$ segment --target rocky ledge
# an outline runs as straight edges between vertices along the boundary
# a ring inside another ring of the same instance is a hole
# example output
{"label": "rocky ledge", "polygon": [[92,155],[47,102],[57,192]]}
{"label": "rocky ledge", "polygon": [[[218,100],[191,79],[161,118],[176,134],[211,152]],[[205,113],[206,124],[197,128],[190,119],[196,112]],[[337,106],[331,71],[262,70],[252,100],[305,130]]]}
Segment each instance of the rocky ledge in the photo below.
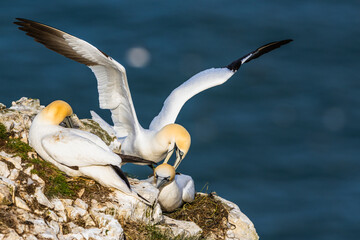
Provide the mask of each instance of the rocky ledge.
{"label": "rocky ledge", "polygon": [[[252,222],[242,213],[237,205],[213,194],[198,193],[194,202],[186,204],[181,208],[171,213],[163,213],[159,205],[156,201],[158,190],[146,181],[129,178],[131,185],[144,197],[154,202],[153,206],[148,206],[134,198],[126,195],[114,189],[105,188],[91,179],[69,177],[50,164],[42,160],[28,144],[28,131],[33,118],[43,107],[37,99],[20,98],[9,108],[0,103],[0,240],[22,239],[24,240],[49,239],[53,240],[112,239],[234,239],[251,240],[259,238]],[[110,146],[115,150],[118,145],[115,138],[109,135],[104,131],[92,120],[80,120],[74,115],[73,118],[78,128],[97,134]]]}

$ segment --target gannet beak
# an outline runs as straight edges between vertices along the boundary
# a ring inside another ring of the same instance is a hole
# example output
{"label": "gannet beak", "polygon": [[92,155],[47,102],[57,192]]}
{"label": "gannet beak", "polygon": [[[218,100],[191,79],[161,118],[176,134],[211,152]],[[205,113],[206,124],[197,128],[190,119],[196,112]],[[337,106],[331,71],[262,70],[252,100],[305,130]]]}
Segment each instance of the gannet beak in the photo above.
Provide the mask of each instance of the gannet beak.
{"label": "gannet beak", "polygon": [[169,182],[169,179],[167,178],[158,177],[157,180],[156,184],[156,188],[158,188],[158,189],[168,182]]}
{"label": "gannet beak", "polygon": [[174,166],[175,170],[177,169],[183,159],[183,154],[179,153],[182,151],[178,148],[176,150],[176,160]]}
{"label": "gannet beak", "polygon": [[64,122],[67,128],[73,128],[73,124],[70,116],[68,116],[64,119],[63,123]]}
{"label": "gannet beak", "polygon": [[166,157],[164,161],[164,163],[167,163],[171,157],[173,153],[175,148],[176,148],[176,144],[175,146],[172,150],[168,152]]}

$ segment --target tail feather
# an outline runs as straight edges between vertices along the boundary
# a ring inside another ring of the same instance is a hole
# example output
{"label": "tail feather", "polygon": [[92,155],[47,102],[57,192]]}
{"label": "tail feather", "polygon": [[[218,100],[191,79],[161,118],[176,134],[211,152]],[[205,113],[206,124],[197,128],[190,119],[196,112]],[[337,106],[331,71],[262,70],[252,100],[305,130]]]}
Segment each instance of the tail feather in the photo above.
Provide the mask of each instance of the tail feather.
{"label": "tail feather", "polygon": [[111,165],[111,166],[115,171],[120,178],[125,182],[128,187],[131,192],[132,190],[130,184],[126,176],[122,170],[121,169],[121,168],[115,165]]}
{"label": "tail feather", "polygon": [[146,199],[138,193],[131,189],[130,183],[129,182],[123,171],[122,172],[121,168],[115,165],[111,165],[111,166],[115,171],[120,178],[125,182],[129,189],[132,193],[133,194],[129,194],[135,197],[138,197],[138,199],[148,205],[151,205],[151,203]]}

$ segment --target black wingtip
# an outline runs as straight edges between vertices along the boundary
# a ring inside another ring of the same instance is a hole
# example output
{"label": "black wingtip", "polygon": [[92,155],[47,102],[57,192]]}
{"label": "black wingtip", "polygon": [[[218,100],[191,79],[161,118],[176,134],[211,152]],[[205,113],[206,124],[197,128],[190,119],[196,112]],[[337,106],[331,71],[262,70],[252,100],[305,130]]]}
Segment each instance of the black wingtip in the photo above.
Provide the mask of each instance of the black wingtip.
{"label": "black wingtip", "polygon": [[285,40],[277,41],[269,43],[260,47],[254,51],[238,59],[227,66],[225,67],[234,72],[235,72],[239,69],[241,65],[259,57],[266,53],[267,53],[273,50],[282,46],[283,45],[287,44],[292,41],[294,41],[291,39],[287,39]]}
{"label": "black wingtip", "polygon": [[130,163],[139,164],[148,165],[150,166],[157,165],[157,163],[153,161],[144,159],[135,156],[120,154],[122,153],[117,153],[121,158],[122,159],[122,163]]}
{"label": "black wingtip", "polygon": [[115,165],[111,165],[111,166],[115,171],[120,178],[125,182],[129,189],[130,191],[131,189],[131,187],[129,182],[123,171],[122,172],[121,168]]}

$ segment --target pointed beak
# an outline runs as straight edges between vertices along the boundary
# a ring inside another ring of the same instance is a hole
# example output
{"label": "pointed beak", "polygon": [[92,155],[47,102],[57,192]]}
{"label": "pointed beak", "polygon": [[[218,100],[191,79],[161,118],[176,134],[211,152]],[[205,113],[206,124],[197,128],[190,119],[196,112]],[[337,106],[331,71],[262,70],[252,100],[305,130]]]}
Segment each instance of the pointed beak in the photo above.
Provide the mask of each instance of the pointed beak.
{"label": "pointed beak", "polygon": [[183,157],[180,153],[180,151],[177,147],[176,152],[176,160],[174,166],[175,170],[177,169],[183,159]]}
{"label": "pointed beak", "polygon": [[64,122],[67,128],[73,128],[74,127],[70,116],[68,116],[64,119],[63,123]]}
{"label": "pointed beak", "polygon": [[165,178],[158,177],[156,183],[156,188],[158,188],[158,189],[165,185],[169,180]]}
{"label": "pointed beak", "polygon": [[168,152],[166,157],[164,161],[164,163],[167,163],[171,157],[173,153],[175,148],[176,148],[176,144],[175,146],[172,150]]}

